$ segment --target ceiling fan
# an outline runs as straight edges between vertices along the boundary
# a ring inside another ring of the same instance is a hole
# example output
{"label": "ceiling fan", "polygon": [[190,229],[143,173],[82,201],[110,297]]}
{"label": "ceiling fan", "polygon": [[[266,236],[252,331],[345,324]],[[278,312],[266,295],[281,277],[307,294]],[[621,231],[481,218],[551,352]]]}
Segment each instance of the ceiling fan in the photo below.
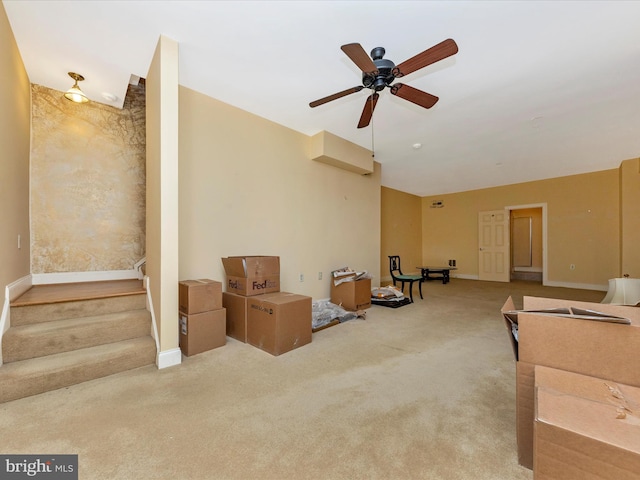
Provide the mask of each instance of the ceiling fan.
{"label": "ceiling fan", "polygon": [[365,88],[372,89],[372,94],[367,98],[357,128],[362,128],[369,125],[379,96],[378,92],[388,87],[392,94],[409,101],[424,108],[430,108],[438,101],[438,97],[402,83],[391,84],[395,79],[407,75],[452,55],[458,52],[458,47],[454,40],[448,39],[420,53],[396,66],[391,60],[384,59],[385,49],[381,47],[374,48],[371,52],[370,58],[359,43],[344,44],[340,49],[362,70],[362,85],[357,86],[314,101],[309,104],[312,108],[360,91]]}

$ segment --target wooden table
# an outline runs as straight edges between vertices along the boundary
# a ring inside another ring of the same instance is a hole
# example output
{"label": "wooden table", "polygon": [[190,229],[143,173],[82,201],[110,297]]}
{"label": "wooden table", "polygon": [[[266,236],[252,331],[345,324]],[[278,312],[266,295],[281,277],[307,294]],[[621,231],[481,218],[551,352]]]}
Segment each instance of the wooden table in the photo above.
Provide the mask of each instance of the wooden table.
{"label": "wooden table", "polygon": [[422,275],[422,281],[426,281],[430,280],[441,279],[443,284],[449,283],[450,279],[450,271],[458,269],[455,267],[431,266],[419,266],[415,268],[417,268],[421,271]]}

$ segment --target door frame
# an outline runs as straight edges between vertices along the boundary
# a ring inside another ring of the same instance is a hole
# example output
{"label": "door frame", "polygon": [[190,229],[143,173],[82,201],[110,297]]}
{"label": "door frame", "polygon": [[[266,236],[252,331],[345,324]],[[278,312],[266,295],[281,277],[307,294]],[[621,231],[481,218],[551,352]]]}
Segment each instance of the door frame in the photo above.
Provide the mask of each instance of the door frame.
{"label": "door frame", "polygon": [[[536,204],[531,204],[508,206],[504,207],[508,212],[510,217],[513,210],[517,210],[533,208],[542,208],[542,283],[543,287],[548,285],[548,272],[547,249],[547,203],[534,203]],[[510,228],[511,230],[511,223]]]}

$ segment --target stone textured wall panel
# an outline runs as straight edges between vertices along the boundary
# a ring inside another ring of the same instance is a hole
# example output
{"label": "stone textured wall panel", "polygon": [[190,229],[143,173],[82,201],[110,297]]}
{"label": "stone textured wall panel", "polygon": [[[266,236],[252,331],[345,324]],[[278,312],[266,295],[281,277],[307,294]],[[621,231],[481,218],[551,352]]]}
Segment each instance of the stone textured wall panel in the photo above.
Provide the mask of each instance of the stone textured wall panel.
{"label": "stone textured wall panel", "polygon": [[122,110],[93,102],[79,105],[65,99],[62,92],[32,84],[33,101],[31,173],[32,273],[100,271],[129,269],[145,255],[145,105],[144,84],[130,88]]}

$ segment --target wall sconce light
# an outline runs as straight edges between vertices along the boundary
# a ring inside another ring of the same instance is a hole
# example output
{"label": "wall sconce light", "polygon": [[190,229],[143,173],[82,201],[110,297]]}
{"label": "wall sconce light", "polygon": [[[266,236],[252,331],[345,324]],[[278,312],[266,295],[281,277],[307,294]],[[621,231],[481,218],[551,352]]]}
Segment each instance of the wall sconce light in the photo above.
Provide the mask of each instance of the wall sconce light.
{"label": "wall sconce light", "polygon": [[67,99],[76,103],[85,103],[89,101],[78,85],[78,81],[82,81],[85,79],[82,75],[72,72],[68,72],[68,75],[75,80],[74,84],[64,95]]}

